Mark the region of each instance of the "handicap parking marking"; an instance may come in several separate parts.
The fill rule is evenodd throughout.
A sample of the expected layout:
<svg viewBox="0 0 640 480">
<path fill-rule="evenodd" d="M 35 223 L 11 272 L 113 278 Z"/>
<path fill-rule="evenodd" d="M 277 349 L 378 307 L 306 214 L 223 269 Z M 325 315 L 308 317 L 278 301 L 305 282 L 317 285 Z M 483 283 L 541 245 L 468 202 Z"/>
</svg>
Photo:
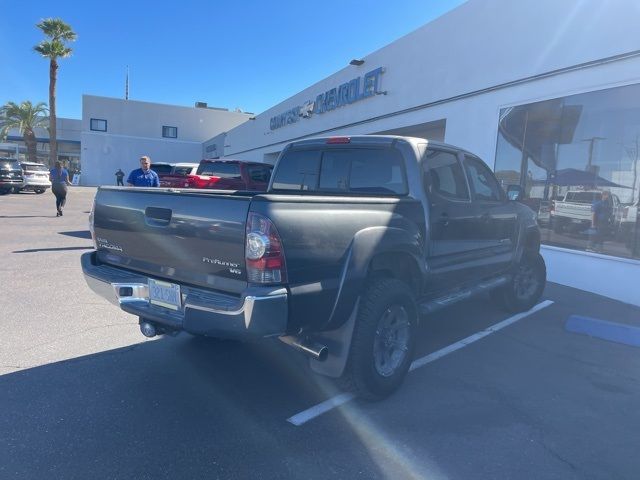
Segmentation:
<svg viewBox="0 0 640 480">
<path fill-rule="evenodd" d="M 565 329 L 570 332 L 574 333 L 583 334 L 593 337 L 631 346 L 640 347 L 640 327 L 633 326 L 579 315 L 570 315 L 565 324 Z"/>
<path fill-rule="evenodd" d="M 413 361 L 409 369 L 410 372 L 415 370 L 477 341 L 541 310 L 555 303 L 550 300 L 546 300 L 536 305 L 528 311 L 514 315 L 483 330 L 425 356 Z M 296 426 L 300 426 L 317 417 L 354 399 L 355 395 L 351 393 L 342 393 L 301 412 L 287 419 L 288 422 Z"/>
</svg>

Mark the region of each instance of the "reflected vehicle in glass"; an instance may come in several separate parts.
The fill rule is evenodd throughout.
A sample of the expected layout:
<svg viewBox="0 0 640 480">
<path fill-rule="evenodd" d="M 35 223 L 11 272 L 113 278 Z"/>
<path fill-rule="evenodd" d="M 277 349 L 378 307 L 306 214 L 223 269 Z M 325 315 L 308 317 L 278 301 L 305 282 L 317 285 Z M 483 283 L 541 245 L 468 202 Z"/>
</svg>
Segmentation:
<svg viewBox="0 0 640 480">
<path fill-rule="evenodd" d="M 583 231 L 592 226 L 593 204 L 602 200 L 603 191 L 590 190 L 588 191 L 570 191 L 560 200 L 552 200 L 549 213 L 551 225 L 555 233 L 562 233 L 566 228 L 575 231 Z M 618 197 L 614 195 L 609 195 L 607 202 L 609 205 L 609 217 L 607 221 L 610 227 L 614 226 L 615 213 L 620 205 Z"/>
<path fill-rule="evenodd" d="M 500 111 L 496 156 L 494 170 L 504 190 L 511 184 L 519 184 L 523 190 L 522 201 L 536 212 L 542 235 L 543 244 L 578 250 L 590 249 L 593 210 L 600 202 L 604 191 L 609 192 L 606 227 L 599 229 L 598 236 L 605 238 L 597 251 L 606 255 L 639 259 L 637 213 L 640 194 L 640 85 L 630 85 L 504 108 Z"/>
</svg>

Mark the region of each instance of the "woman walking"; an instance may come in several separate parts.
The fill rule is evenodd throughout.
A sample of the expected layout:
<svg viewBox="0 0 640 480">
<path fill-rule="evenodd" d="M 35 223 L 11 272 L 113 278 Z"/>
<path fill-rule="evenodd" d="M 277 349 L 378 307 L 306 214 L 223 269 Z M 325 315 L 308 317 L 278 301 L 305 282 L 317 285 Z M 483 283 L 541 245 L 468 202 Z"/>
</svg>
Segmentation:
<svg viewBox="0 0 640 480">
<path fill-rule="evenodd" d="M 63 208 L 66 202 L 67 186 L 72 184 L 69 180 L 69 175 L 67 170 L 63 168 L 60 161 L 55 161 L 55 168 L 50 170 L 50 180 L 52 184 L 52 191 L 56 198 L 56 203 L 57 215 L 58 217 L 63 215 Z"/>
</svg>

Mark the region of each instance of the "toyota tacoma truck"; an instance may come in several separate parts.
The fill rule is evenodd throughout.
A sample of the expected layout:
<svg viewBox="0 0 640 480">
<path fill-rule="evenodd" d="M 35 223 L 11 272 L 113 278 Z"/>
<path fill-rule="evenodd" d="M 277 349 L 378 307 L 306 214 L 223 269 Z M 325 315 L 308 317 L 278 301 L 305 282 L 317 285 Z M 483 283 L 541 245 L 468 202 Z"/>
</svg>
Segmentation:
<svg viewBox="0 0 640 480">
<path fill-rule="evenodd" d="M 184 189 L 99 187 L 90 218 L 95 250 L 82 255 L 82 266 L 88 286 L 123 310 L 138 317 L 142 333 L 146 336 L 184 331 L 194 335 L 247 340 L 277 338 L 309 356 L 312 370 L 337 379 L 363 398 L 375 400 L 387 396 L 399 387 L 410 367 L 420 316 L 483 292 L 512 311 L 525 311 L 536 304 L 546 284 L 546 267 L 539 252 L 540 236 L 534 212 L 517 201 L 523 190 L 515 185 L 505 194 L 491 171 L 478 157 L 462 149 L 422 139 L 391 136 L 356 136 L 309 139 L 290 143 L 280 154 L 266 193 Z"/>
</svg>

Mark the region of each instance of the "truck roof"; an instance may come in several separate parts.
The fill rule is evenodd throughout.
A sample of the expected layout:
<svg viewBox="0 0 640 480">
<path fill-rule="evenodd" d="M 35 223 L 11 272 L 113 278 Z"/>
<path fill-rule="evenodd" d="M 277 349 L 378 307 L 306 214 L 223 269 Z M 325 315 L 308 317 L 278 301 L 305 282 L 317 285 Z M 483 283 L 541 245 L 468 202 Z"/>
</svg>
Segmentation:
<svg viewBox="0 0 640 480">
<path fill-rule="evenodd" d="M 471 155 L 476 156 L 463 148 L 442 142 L 426 139 L 419 137 L 415 137 L 392 135 L 342 135 L 336 136 L 315 137 L 292 142 L 291 147 L 318 145 L 327 145 L 329 139 L 350 139 L 344 144 L 363 145 L 392 145 L 395 141 L 402 140 L 414 145 L 419 144 L 425 144 L 443 147 L 447 147 L 462 151 Z"/>
</svg>

